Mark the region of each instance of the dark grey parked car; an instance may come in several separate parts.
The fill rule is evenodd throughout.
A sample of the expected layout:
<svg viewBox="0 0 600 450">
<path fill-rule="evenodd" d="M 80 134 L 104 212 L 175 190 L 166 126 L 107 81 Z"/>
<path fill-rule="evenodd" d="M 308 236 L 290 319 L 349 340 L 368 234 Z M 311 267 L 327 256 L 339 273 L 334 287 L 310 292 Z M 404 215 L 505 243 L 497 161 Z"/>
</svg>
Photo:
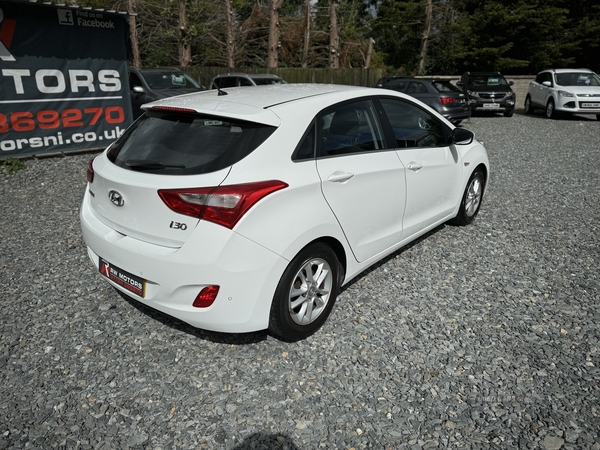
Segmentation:
<svg viewBox="0 0 600 450">
<path fill-rule="evenodd" d="M 133 67 L 129 67 L 129 83 L 133 117 L 135 119 L 142 114 L 141 105 L 164 98 L 205 90 L 205 88 L 183 72 L 176 68 L 162 68 L 140 69 Z"/>
<path fill-rule="evenodd" d="M 459 124 L 461 121 L 470 117 L 471 113 L 466 96 L 455 86 L 447 80 L 435 79 L 428 79 L 400 76 L 388 76 L 378 80 L 376 87 L 394 90 L 400 92 L 413 96 L 434 109 L 454 124 Z"/>
<path fill-rule="evenodd" d="M 287 84 L 285 80 L 273 74 L 257 74 L 235 73 L 219 74 L 211 80 L 210 90 L 211 89 L 244 86 L 252 86 L 276 84 Z"/>
<path fill-rule="evenodd" d="M 479 111 L 503 112 L 505 117 L 510 117 L 514 114 L 514 110 L 516 102 L 516 96 L 511 87 L 514 83 L 513 81 L 508 82 L 500 72 L 466 72 L 457 84 L 467 96 L 472 112 Z"/>
</svg>

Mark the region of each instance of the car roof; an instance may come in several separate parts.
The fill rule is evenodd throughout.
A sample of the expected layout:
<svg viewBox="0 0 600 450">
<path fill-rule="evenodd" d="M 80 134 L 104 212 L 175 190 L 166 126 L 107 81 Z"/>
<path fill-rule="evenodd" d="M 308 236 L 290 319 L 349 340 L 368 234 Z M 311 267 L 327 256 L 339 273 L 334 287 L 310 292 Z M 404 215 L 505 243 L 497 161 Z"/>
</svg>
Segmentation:
<svg viewBox="0 0 600 450">
<path fill-rule="evenodd" d="M 585 68 L 560 68 L 556 69 L 547 69 L 544 71 L 552 71 L 556 73 L 578 72 L 585 72 L 592 73 L 592 70 Z"/>
<path fill-rule="evenodd" d="M 162 99 L 142 106 L 143 110 L 156 107 L 183 108 L 206 114 L 241 119 L 276 126 L 280 124 L 281 120 L 276 113 L 277 106 L 287 104 L 291 102 L 303 102 L 303 108 L 312 106 L 315 111 L 320 110 L 332 104 L 357 97 L 373 95 L 379 92 L 373 88 L 369 88 L 353 86 L 317 84 L 284 84 L 280 85 L 257 86 L 250 89 L 244 87 L 234 88 L 217 89 Z M 219 94 L 224 91 L 227 95 Z"/>
<path fill-rule="evenodd" d="M 281 78 L 276 75 L 272 74 L 257 74 L 239 73 L 233 72 L 235 73 L 229 73 L 219 74 L 214 77 L 214 78 L 218 78 L 232 76 L 248 77 L 253 78 Z"/>
<path fill-rule="evenodd" d="M 496 75 L 494 76 L 503 75 L 499 72 L 495 72 L 491 71 L 493 72 L 467 72 L 468 75 L 472 75 L 483 76 L 481 75 L 487 76 Z"/>
<path fill-rule="evenodd" d="M 138 71 L 142 73 L 161 72 L 180 72 L 184 73 L 179 69 L 174 67 L 164 67 L 146 68 L 142 68 L 142 69 L 131 66 L 129 66 L 128 69 L 134 71 Z"/>
</svg>

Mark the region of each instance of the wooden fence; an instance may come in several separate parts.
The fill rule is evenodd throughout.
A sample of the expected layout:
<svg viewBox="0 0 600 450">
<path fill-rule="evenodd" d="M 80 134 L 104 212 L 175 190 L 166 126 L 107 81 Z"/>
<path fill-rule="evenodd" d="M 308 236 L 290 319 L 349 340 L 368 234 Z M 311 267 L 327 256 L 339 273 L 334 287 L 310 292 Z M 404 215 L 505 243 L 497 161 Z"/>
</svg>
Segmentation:
<svg viewBox="0 0 600 450">
<path fill-rule="evenodd" d="M 236 72 L 251 73 L 269 73 L 277 75 L 290 83 L 312 83 L 335 84 L 359 86 L 367 86 L 374 87 L 378 79 L 386 75 L 385 69 L 330 69 L 326 68 L 318 69 L 284 68 L 270 69 L 271 70 L 256 68 L 243 68 L 229 69 L 221 67 L 195 67 L 185 68 L 185 72 L 208 88 L 213 77 L 219 74 Z"/>
</svg>

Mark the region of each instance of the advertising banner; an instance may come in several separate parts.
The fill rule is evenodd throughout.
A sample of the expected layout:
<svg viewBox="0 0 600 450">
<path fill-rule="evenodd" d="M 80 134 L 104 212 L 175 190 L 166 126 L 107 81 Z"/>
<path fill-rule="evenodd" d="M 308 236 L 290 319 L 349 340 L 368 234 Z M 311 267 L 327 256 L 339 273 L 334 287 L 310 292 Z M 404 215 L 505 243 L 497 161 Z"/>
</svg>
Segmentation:
<svg viewBox="0 0 600 450">
<path fill-rule="evenodd" d="M 79 8 L 62 7 L 0 0 L 0 158 L 7 157 L 104 147 L 120 135 L 132 120 L 127 77 L 127 60 L 129 55 L 127 15 Z"/>
</svg>

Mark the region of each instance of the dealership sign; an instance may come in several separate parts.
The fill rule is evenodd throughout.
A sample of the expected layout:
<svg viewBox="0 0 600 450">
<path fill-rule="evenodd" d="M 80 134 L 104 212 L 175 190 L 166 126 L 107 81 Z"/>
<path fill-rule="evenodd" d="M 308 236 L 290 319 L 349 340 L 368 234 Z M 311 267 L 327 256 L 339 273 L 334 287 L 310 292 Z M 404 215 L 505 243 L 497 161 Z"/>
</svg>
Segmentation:
<svg viewBox="0 0 600 450">
<path fill-rule="evenodd" d="M 127 78 L 128 40 L 126 15 L 102 11 L 0 0 L 0 157 L 27 155 L 104 147 L 120 135 L 132 120 Z"/>
</svg>

